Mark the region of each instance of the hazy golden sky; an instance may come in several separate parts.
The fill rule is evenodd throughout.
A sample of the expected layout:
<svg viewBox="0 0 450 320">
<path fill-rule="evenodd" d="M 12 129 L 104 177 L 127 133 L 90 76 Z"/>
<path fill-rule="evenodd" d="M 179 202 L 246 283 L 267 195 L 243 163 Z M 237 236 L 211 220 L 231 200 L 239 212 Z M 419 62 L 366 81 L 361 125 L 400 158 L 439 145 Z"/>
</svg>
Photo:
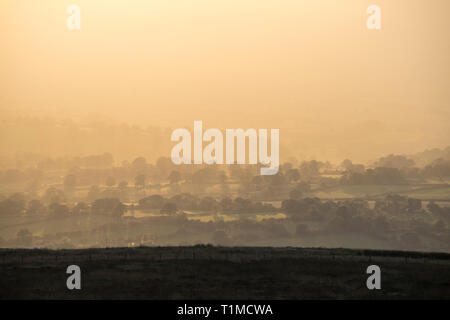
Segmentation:
<svg viewBox="0 0 450 320">
<path fill-rule="evenodd" d="M 93 113 L 129 123 L 175 127 L 191 125 L 194 120 L 203 120 L 206 127 L 236 128 L 241 127 L 281 128 L 280 139 L 296 140 L 300 153 L 333 158 L 350 156 L 362 160 L 392 152 L 416 152 L 428 147 L 442 147 L 450 144 L 449 78 L 450 72 L 450 0 L 343 0 L 339 1 L 325 0 L 84 0 L 1 0 L 0 5 L 0 115 L 47 115 L 63 118 L 81 117 Z M 380 5 L 382 12 L 382 30 L 372 32 L 366 28 L 366 8 L 372 4 Z M 69 31 L 66 27 L 66 6 L 77 3 L 81 8 L 81 31 Z"/>
</svg>

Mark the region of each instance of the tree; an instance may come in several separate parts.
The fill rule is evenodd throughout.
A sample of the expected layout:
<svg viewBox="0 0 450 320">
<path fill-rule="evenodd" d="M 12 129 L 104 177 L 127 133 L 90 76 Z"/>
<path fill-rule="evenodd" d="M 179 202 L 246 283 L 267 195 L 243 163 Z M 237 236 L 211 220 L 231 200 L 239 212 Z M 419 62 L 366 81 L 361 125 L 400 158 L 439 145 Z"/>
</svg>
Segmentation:
<svg viewBox="0 0 450 320">
<path fill-rule="evenodd" d="M 52 203 L 49 207 L 49 212 L 50 216 L 55 217 L 60 217 L 67 216 L 71 213 L 70 212 L 69 208 L 65 205 L 60 204 L 56 203 Z"/>
<path fill-rule="evenodd" d="M 144 188 L 146 184 L 146 176 L 144 174 L 140 174 L 135 177 L 135 186 L 139 187 Z"/>
<path fill-rule="evenodd" d="M 409 168 L 414 166 L 415 164 L 414 160 L 408 158 L 402 155 L 394 155 L 392 154 L 385 157 L 381 157 L 376 163 L 375 166 L 378 167 L 399 168 L 397 169 L 405 168 Z"/>
<path fill-rule="evenodd" d="M 181 179 L 181 175 L 179 171 L 171 171 L 170 175 L 168 177 L 169 182 L 172 184 L 179 182 Z"/>
<path fill-rule="evenodd" d="M 165 202 L 165 200 L 162 196 L 154 194 L 154 195 L 149 196 L 141 199 L 139 201 L 139 207 L 142 209 L 158 209 L 162 208 Z"/>
<path fill-rule="evenodd" d="M 31 200 L 28 204 L 28 209 L 27 207 L 26 213 L 29 215 L 42 215 L 46 213 L 47 211 L 46 207 L 38 200 Z"/>
<path fill-rule="evenodd" d="M 121 217 L 126 211 L 126 206 L 120 202 L 117 198 L 102 198 L 104 199 L 99 199 L 93 202 L 91 207 L 92 213 L 97 214 L 112 215 L 110 216 Z"/>
<path fill-rule="evenodd" d="M 92 202 L 96 200 L 101 197 L 101 193 L 99 187 L 95 185 L 92 185 L 88 193 L 87 198 L 89 202 Z"/>
<path fill-rule="evenodd" d="M 177 208 L 179 208 L 185 210 L 197 210 L 199 205 L 199 201 L 198 197 L 188 193 L 181 193 L 183 194 L 178 194 L 172 197 L 171 197 L 169 201 L 177 204 Z"/>
<path fill-rule="evenodd" d="M 143 157 L 137 157 L 132 163 L 132 167 L 135 171 L 136 172 L 145 172 L 147 165 L 146 159 Z"/>
<path fill-rule="evenodd" d="M 215 210 L 218 208 L 218 204 L 216 200 L 214 198 L 207 196 L 208 197 L 204 197 L 200 202 L 199 207 L 200 210 L 209 211 Z"/>
<path fill-rule="evenodd" d="M 299 180 L 300 178 L 300 174 L 298 170 L 299 169 L 291 169 L 286 172 L 286 177 L 290 183 L 295 182 Z"/>
<path fill-rule="evenodd" d="M 286 177 L 280 172 L 278 172 L 278 173 L 274 175 L 270 175 L 264 176 L 264 178 L 270 185 L 275 186 L 280 186 L 285 184 L 286 182 Z"/>
<path fill-rule="evenodd" d="M 0 202 L 0 214 L 9 215 L 19 215 L 23 213 L 25 208 L 25 198 L 20 194 L 15 194 L 4 200 Z"/>
<path fill-rule="evenodd" d="M 111 187 L 115 185 L 116 183 L 116 181 L 114 177 L 110 176 L 109 175 L 106 179 L 106 183 L 105 181 L 106 186 Z"/>
<path fill-rule="evenodd" d="M 177 211 L 177 205 L 174 203 L 169 202 L 164 204 L 160 211 L 161 214 L 175 214 Z"/>
<path fill-rule="evenodd" d="M 321 166 L 323 164 L 315 160 L 310 160 L 312 161 L 304 161 L 300 166 L 299 170 L 302 177 L 311 178 L 316 176 L 319 175 L 319 171 Z"/>
<path fill-rule="evenodd" d="M 118 217 L 122 217 L 127 211 L 127 206 L 125 205 L 121 202 L 119 202 L 114 208 L 112 212 L 113 216 Z"/>
<path fill-rule="evenodd" d="M 340 178 L 340 183 L 346 185 L 366 184 L 369 185 L 396 185 L 405 184 L 406 182 L 400 170 L 396 168 L 386 167 L 378 167 L 374 169 L 367 169 L 364 173 L 352 172 L 348 172 Z"/>
<path fill-rule="evenodd" d="M 341 166 L 343 168 L 348 171 L 350 171 L 353 165 L 352 161 L 348 159 L 346 159 L 342 161 Z"/>
<path fill-rule="evenodd" d="M 65 196 L 63 191 L 55 188 L 53 187 L 51 187 L 47 189 L 42 199 L 43 199 L 44 202 L 48 204 L 55 203 L 65 202 Z"/>
<path fill-rule="evenodd" d="M 440 158 L 435 160 L 424 168 L 423 171 L 423 175 L 426 177 L 436 177 L 442 180 L 445 176 L 450 176 L 450 161 Z"/>
<path fill-rule="evenodd" d="M 441 211 L 441 207 L 433 201 L 430 201 L 427 205 L 427 209 L 433 214 L 435 215 L 439 215 Z"/>
<path fill-rule="evenodd" d="M 293 169 L 293 167 L 292 163 L 288 162 L 287 162 L 283 164 L 282 164 L 280 169 L 283 171 L 287 172 L 288 171 L 292 169 Z"/>
<path fill-rule="evenodd" d="M 249 199 L 245 199 L 240 197 L 238 197 L 234 199 L 234 207 L 238 210 L 239 210 L 243 211 L 248 210 L 251 205 L 251 201 Z"/>
<path fill-rule="evenodd" d="M 298 201 L 293 199 L 288 199 L 290 200 L 283 200 L 281 206 L 282 210 L 288 213 L 296 213 L 299 211 L 300 205 Z"/>
<path fill-rule="evenodd" d="M 204 184 L 210 184 L 216 181 L 218 181 L 217 176 L 218 171 L 210 167 L 206 167 L 208 168 L 203 168 L 198 170 L 193 174 L 192 179 L 192 183 L 199 185 Z"/>
<path fill-rule="evenodd" d="M 231 198 L 227 197 L 225 198 L 224 198 L 220 201 L 220 205 L 223 211 L 224 210 L 232 210 L 233 208 L 233 202 Z"/>
<path fill-rule="evenodd" d="M 161 157 L 157 159 L 156 163 L 156 167 L 160 173 L 163 177 L 168 175 L 172 167 L 173 169 L 174 165 L 171 159 L 167 157 Z"/>
</svg>

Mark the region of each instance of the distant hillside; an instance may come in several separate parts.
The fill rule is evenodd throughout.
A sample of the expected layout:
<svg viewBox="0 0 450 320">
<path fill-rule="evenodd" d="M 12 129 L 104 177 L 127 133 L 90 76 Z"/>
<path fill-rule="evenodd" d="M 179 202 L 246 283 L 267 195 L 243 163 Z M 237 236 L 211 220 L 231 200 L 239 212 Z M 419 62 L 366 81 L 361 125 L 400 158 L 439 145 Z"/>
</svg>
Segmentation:
<svg viewBox="0 0 450 320">
<path fill-rule="evenodd" d="M 441 158 L 446 160 L 450 160 L 450 146 L 449 146 L 444 149 L 435 148 L 426 150 L 409 156 L 409 158 L 413 159 L 415 162 L 417 166 L 421 167 L 425 166 L 429 164 L 435 160 Z"/>
</svg>

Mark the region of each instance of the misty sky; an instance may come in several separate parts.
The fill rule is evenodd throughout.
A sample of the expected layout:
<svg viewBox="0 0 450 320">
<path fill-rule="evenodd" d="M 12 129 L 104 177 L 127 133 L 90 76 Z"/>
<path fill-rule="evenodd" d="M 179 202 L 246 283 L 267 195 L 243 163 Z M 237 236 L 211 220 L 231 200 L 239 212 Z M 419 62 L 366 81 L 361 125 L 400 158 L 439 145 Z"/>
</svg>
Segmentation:
<svg viewBox="0 0 450 320">
<path fill-rule="evenodd" d="M 1 0 L 0 5 L 0 116 L 4 118 L 28 115 L 76 119 L 93 115 L 131 124 L 171 127 L 192 126 L 193 120 L 203 120 L 205 127 L 234 128 L 281 128 L 280 140 L 295 141 L 298 153 L 333 159 L 349 157 L 363 161 L 389 153 L 410 153 L 433 147 L 444 147 L 450 144 L 449 110 L 450 38 L 449 0 L 342 1 L 320 0 L 243 0 L 189 0 L 183 1 L 101 0 Z M 382 30 L 372 32 L 366 28 L 366 8 L 376 2 L 382 9 Z M 81 31 L 69 31 L 66 27 L 66 6 L 76 3 L 81 7 Z M 8 132 L 3 129 L 0 143 L 8 138 Z"/>
</svg>

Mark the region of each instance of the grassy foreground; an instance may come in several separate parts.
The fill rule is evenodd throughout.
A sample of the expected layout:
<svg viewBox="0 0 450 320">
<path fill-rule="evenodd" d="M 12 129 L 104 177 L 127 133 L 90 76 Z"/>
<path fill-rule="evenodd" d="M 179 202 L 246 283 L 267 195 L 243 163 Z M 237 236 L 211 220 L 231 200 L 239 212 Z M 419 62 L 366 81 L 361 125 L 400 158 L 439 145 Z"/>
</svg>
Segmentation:
<svg viewBox="0 0 450 320">
<path fill-rule="evenodd" d="M 259 248 L 196 246 L 192 247 L 156 247 L 56 250 L 31 249 L 27 250 L 0 249 L 0 299 L 6 299 L 450 299 L 450 254 L 367 250 L 297 248 Z M 373 263 L 381 268 L 381 290 L 368 290 L 366 286 L 366 269 Z M 66 270 L 72 263 L 81 267 L 81 290 L 68 290 L 66 286 L 67 277 Z"/>
</svg>

